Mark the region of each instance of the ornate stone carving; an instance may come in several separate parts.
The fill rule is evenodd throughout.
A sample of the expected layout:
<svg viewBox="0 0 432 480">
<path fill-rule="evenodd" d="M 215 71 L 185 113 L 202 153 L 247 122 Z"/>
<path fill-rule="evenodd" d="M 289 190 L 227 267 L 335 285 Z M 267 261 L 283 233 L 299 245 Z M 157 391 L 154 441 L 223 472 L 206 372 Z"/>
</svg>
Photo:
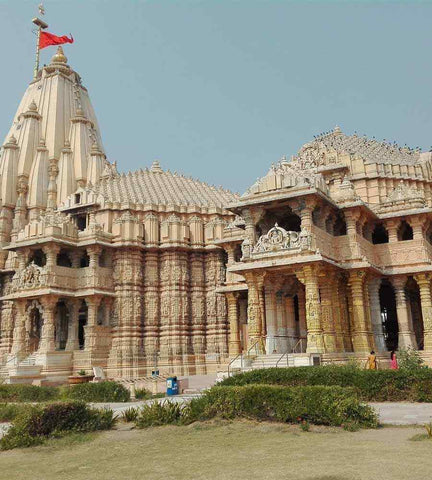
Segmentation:
<svg viewBox="0 0 432 480">
<path fill-rule="evenodd" d="M 251 255 L 268 252 L 274 252 L 286 250 L 299 250 L 297 249 L 305 250 L 310 249 L 312 241 L 312 235 L 305 230 L 299 232 L 291 231 L 287 231 L 281 227 L 276 223 L 274 227 L 270 229 L 268 233 L 260 237 L 256 245 L 252 249 Z M 243 249 L 244 247 L 244 241 L 243 243 Z"/>
</svg>

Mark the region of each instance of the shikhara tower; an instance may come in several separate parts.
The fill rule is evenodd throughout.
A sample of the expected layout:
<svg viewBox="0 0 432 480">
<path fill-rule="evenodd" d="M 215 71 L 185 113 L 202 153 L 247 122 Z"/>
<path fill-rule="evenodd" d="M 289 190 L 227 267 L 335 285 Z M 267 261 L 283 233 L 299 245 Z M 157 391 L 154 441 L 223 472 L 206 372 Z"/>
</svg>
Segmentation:
<svg viewBox="0 0 432 480">
<path fill-rule="evenodd" d="M 214 244 L 233 215 L 223 207 L 237 198 L 232 193 L 162 169 L 156 160 L 150 168 L 120 175 L 104 154 L 98 123 L 86 89 L 68 62 L 60 46 L 50 64 L 42 68 L 30 84 L 19 106 L 1 153 L 1 206 L 0 223 L 2 271 L 0 350 L 5 371 L 12 380 L 25 376 L 31 379 L 63 380 L 78 370 L 101 366 L 113 377 L 138 377 L 148 374 L 156 365 L 163 370 L 194 373 L 214 370 L 228 359 L 228 332 L 225 296 L 216 290 L 224 283 L 225 257 L 223 249 Z"/>
</svg>

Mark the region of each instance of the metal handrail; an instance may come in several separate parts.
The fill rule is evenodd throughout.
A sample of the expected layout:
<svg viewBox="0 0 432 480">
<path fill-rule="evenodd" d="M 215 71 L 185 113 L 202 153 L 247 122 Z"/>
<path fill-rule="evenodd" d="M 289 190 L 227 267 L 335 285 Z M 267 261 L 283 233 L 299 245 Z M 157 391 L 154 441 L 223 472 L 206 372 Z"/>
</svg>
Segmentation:
<svg viewBox="0 0 432 480">
<path fill-rule="evenodd" d="M 249 353 L 252 349 L 253 348 L 257 346 L 260 341 L 260 339 L 259 339 L 255 341 L 249 348 L 246 353 L 246 356 L 249 356 Z"/>
<path fill-rule="evenodd" d="M 294 346 L 291 350 L 291 352 L 288 351 L 288 350 L 282 354 L 276 363 L 276 367 L 278 367 L 279 364 L 286 355 L 286 363 L 288 367 L 289 359 L 288 357 L 289 353 L 296 353 L 297 346 L 300 344 L 301 346 L 306 337 L 300 337 Z M 299 349 L 302 350 L 302 349 L 303 348 Z M 302 353 L 304 352 L 299 352 Z"/>
<path fill-rule="evenodd" d="M 241 352 L 229 362 L 228 366 L 228 370 L 227 372 L 229 377 L 231 376 L 230 372 L 231 366 L 240 356 L 241 360 L 241 371 L 243 367 L 243 353 Z"/>
</svg>

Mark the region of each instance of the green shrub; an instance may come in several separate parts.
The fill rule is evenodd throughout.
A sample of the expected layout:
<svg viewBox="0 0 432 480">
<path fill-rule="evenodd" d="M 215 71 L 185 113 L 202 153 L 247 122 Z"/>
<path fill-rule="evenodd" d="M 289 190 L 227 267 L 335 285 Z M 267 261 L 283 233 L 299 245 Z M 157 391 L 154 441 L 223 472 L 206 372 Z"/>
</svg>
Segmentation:
<svg viewBox="0 0 432 480">
<path fill-rule="evenodd" d="M 112 410 L 98 410 L 90 408 L 82 402 L 59 402 L 40 406 L 33 406 L 18 415 L 15 419 L 10 430 L 7 433 L 0 441 L 0 450 L 6 450 L 19 447 L 27 447 L 43 443 L 47 438 L 59 437 L 63 436 L 69 432 L 86 432 L 110 429 L 115 422 Z"/>
<path fill-rule="evenodd" d="M 177 424 L 181 421 L 181 416 L 184 406 L 177 403 L 167 401 L 162 403 L 156 402 L 143 406 L 140 410 L 139 416 L 136 422 L 136 427 L 143 428 L 154 426 L 158 426 L 170 424 Z"/>
<path fill-rule="evenodd" d="M 411 348 L 406 349 L 402 349 L 398 350 L 397 354 L 399 369 L 404 371 L 416 373 L 419 370 L 427 368 L 419 352 Z"/>
<path fill-rule="evenodd" d="M 413 370 L 381 370 L 375 371 L 356 368 L 352 366 L 320 366 L 318 367 L 274 368 L 256 370 L 235 375 L 223 380 L 219 385 L 226 386 L 236 386 L 256 384 L 295 386 L 311 386 L 315 385 L 353 387 L 361 399 L 369 401 L 413 401 L 432 402 L 432 369 L 424 368 Z"/>
<path fill-rule="evenodd" d="M 357 426 L 361 428 L 375 428 L 378 423 L 377 416 L 371 407 L 361 404 L 353 390 L 348 388 L 319 386 L 307 387 L 289 387 L 266 385 L 249 385 L 240 387 L 215 387 L 206 392 L 203 396 L 192 400 L 187 404 L 182 406 L 168 401 L 161 404 L 156 403 L 144 406 L 137 421 L 137 426 L 141 428 L 160 425 L 173 424 L 188 424 L 198 421 L 202 421 L 217 417 L 230 420 L 238 418 L 245 418 L 262 421 L 271 421 L 306 424 L 317 424 L 337 426 L 346 425 Z"/>
<path fill-rule="evenodd" d="M 105 381 L 98 383 L 85 383 L 63 387 L 61 391 L 62 398 L 69 400 L 78 400 L 88 402 L 126 402 L 130 400 L 130 393 L 122 384 L 111 381 Z"/>
<path fill-rule="evenodd" d="M 0 401 L 15 402 L 40 402 L 57 400 L 59 397 L 59 389 L 55 387 L 43 386 L 37 386 L 25 384 L 0 384 Z"/>
<path fill-rule="evenodd" d="M 144 388 L 140 388 L 142 389 L 136 389 L 135 392 L 135 398 L 141 400 L 143 400 L 151 398 L 152 396 L 151 392 Z"/>
<path fill-rule="evenodd" d="M 9 422 L 13 420 L 21 413 L 32 407 L 27 404 L 18 404 L 4 403 L 0 405 L 0 422 Z"/>
<path fill-rule="evenodd" d="M 132 422 L 136 421 L 139 415 L 139 411 L 138 408 L 132 407 L 130 407 L 122 412 L 121 417 L 123 421 L 128 422 Z"/>
</svg>

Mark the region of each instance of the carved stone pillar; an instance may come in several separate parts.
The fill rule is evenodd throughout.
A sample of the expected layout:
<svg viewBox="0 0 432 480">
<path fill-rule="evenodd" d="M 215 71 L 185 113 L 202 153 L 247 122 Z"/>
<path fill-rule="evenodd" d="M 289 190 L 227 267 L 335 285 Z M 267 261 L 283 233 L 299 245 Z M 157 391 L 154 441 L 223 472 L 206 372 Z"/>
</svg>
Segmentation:
<svg viewBox="0 0 432 480">
<path fill-rule="evenodd" d="M 26 331 L 25 327 L 26 319 L 26 300 L 17 300 L 14 302 L 15 308 L 15 314 L 13 334 L 13 341 L 11 351 L 12 354 L 17 355 L 24 355 L 26 352 Z"/>
<path fill-rule="evenodd" d="M 399 329 L 398 342 L 398 348 L 417 348 L 414 332 L 409 311 L 409 305 L 407 301 L 405 291 L 406 277 L 402 276 L 403 277 L 393 277 L 392 280 L 395 292 L 398 324 Z"/>
<path fill-rule="evenodd" d="M 206 306 L 207 318 L 206 341 L 208 354 L 217 354 L 228 355 L 228 325 L 226 301 L 225 295 L 215 293 L 216 289 L 224 284 L 225 274 L 225 270 L 223 252 L 218 250 L 213 252 L 208 252 L 206 256 L 205 270 L 206 284 Z"/>
<path fill-rule="evenodd" d="M 336 352 L 345 352 L 344 339 L 343 329 L 344 327 L 343 322 L 343 318 L 341 310 L 341 302 L 344 298 L 340 288 L 340 272 L 332 272 L 330 277 L 332 286 L 331 291 L 331 300 L 333 320 L 334 325 L 335 337 L 335 342 Z"/>
<path fill-rule="evenodd" d="M 82 253 L 78 251 L 74 250 L 76 251 L 71 252 L 70 256 L 72 269 L 73 268 L 79 268 L 80 266 L 80 262 L 82 257 Z"/>
<path fill-rule="evenodd" d="M 309 232 L 311 232 L 312 228 L 312 214 L 313 208 L 310 204 L 304 207 L 304 208 L 300 210 L 301 226 L 301 230 L 305 230 Z"/>
<path fill-rule="evenodd" d="M 430 285 L 431 276 L 430 273 L 421 273 L 414 276 L 420 290 L 421 306 L 424 328 L 424 351 L 432 351 L 432 305 Z"/>
<path fill-rule="evenodd" d="M 81 299 L 71 299 L 67 304 L 69 312 L 68 336 L 66 345 L 65 350 L 69 351 L 78 350 L 79 348 L 78 325 L 79 327 L 79 311 L 81 303 Z"/>
<path fill-rule="evenodd" d="M 387 349 L 384 336 L 383 329 L 381 313 L 381 309 L 379 295 L 379 291 L 381 283 L 381 279 L 376 277 L 369 280 L 368 284 L 369 291 L 370 307 L 372 330 L 374 338 L 376 348 L 378 352 L 385 352 Z"/>
<path fill-rule="evenodd" d="M 276 292 L 274 286 L 268 284 L 264 286 L 265 304 L 266 332 L 267 333 L 266 340 L 266 352 L 269 353 L 278 352 L 278 340 L 277 336 L 279 332 L 277 330 L 276 303 Z"/>
<path fill-rule="evenodd" d="M 262 307 L 263 303 L 263 288 L 264 278 L 262 274 L 256 273 L 247 273 L 245 276 L 248 287 L 248 349 L 256 343 L 257 343 L 257 351 L 264 353 L 263 329 L 264 323 L 264 312 Z"/>
<path fill-rule="evenodd" d="M 335 324 L 333 316 L 332 296 L 332 292 L 334 289 L 334 284 L 332 274 L 328 272 L 324 272 L 324 279 L 321 279 L 319 291 L 320 291 L 321 303 L 321 324 L 323 332 L 323 336 L 325 351 L 328 353 L 334 353 L 337 351 L 336 344 L 336 339 Z"/>
<path fill-rule="evenodd" d="M 305 294 L 304 290 L 302 286 L 299 286 L 299 288 L 297 292 L 298 301 L 299 319 L 299 326 L 300 336 L 306 338 L 307 336 L 306 313 Z"/>
<path fill-rule="evenodd" d="M 159 351 L 159 323 L 160 313 L 159 290 L 159 255 L 157 251 L 148 251 L 145 253 L 144 272 L 144 317 L 143 338 L 144 352 L 148 362 L 154 362 L 155 357 Z"/>
<path fill-rule="evenodd" d="M 108 361 L 108 368 L 111 376 L 121 376 L 125 378 L 131 378 L 139 376 L 139 357 L 142 350 L 143 297 L 143 258 L 141 249 L 130 247 L 126 248 L 120 248 L 115 251 L 113 268 L 115 291 L 115 313 L 117 320 L 117 325 L 113 331 L 111 349 Z"/>
<path fill-rule="evenodd" d="M 337 304 L 339 308 L 342 331 L 343 341 L 343 347 L 346 352 L 353 352 L 352 342 L 350 320 L 350 313 L 348 303 L 351 303 L 350 298 L 348 291 L 346 279 L 346 275 L 340 275 L 338 283 L 338 300 Z M 352 308 L 351 310 L 351 316 L 352 314 Z"/>
<path fill-rule="evenodd" d="M 321 313 L 318 282 L 318 272 L 316 267 L 312 265 L 303 266 L 302 272 L 296 274 L 299 281 L 303 283 L 305 287 L 306 320 L 307 328 L 307 353 L 324 353 L 324 345 L 322 328 L 321 323 Z"/>
<path fill-rule="evenodd" d="M 13 333 L 14 329 L 13 320 L 13 302 L 9 301 L 3 301 L 1 305 L 1 323 L 0 346 L 0 355 L 9 353 L 11 351 L 13 340 Z"/>
<path fill-rule="evenodd" d="M 43 323 L 41 333 L 41 337 L 39 346 L 38 353 L 45 353 L 55 351 L 55 312 L 57 304 L 58 297 L 49 295 L 51 296 L 41 297 L 41 303 L 43 307 Z"/>
<path fill-rule="evenodd" d="M 364 289 L 365 272 L 361 271 L 350 271 L 349 283 L 351 291 L 352 305 L 352 310 L 353 316 L 352 320 L 353 324 L 352 337 L 354 352 L 367 352 L 371 349 L 370 341 L 371 333 L 368 329 L 367 324 L 367 319 L 365 311 L 364 294 L 363 287 Z"/>
<path fill-rule="evenodd" d="M 242 210 L 242 216 L 245 222 L 245 229 L 246 237 L 250 242 L 252 246 L 255 245 L 257 239 L 256 236 L 256 225 L 262 217 L 264 213 L 264 209 L 256 207 L 258 208 L 247 208 Z"/>
<path fill-rule="evenodd" d="M 355 210 L 347 210 L 346 212 L 345 210 L 345 215 L 347 230 L 347 235 L 350 236 L 355 235 L 357 232 L 357 221 L 359 220 L 360 216 L 360 212 Z"/>
<path fill-rule="evenodd" d="M 229 355 L 232 357 L 237 355 L 241 353 L 241 347 L 239 326 L 238 309 L 238 293 L 234 292 L 230 292 L 226 294 L 228 310 L 229 330 Z"/>
<path fill-rule="evenodd" d="M 206 320 L 205 316 L 206 302 L 205 287 L 206 289 L 205 277 L 204 272 L 205 258 L 203 253 L 199 252 L 200 253 L 192 253 L 190 257 L 190 263 L 191 273 L 190 277 L 191 299 L 191 339 L 193 354 L 203 356 L 206 350 Z"/>
<path fill-rule="evenodd" d="M 85 345 L 84 347 L 85 351 L 92 352 L 97 348 L 98 340 L 97 330 L 98 318 L 98 309 L 102 299 L 102 296 L 98 295 L 93 295 L 85 299 L 88 308 L 87 319 L 87 325 L 83 328 L 85 328 Z"/>
<path fill-rule="evenodd" d="M 89 259 L 89 267 L 94 269 L 94 268 L 98 267 L 99 263 L 99 258 L 102 252 L 102 247 L 99 245 L 92 245 L 86 248 Z"/>
<path fill-rule="evenodd" d="M 57 263 L 57 256 L 60 251 L 60 246 L 56 244 L 49 244 L 43 247 L 43 252 L 45 253 L 46 257 L 46 268 L 48 269 L 54 267 Z"/>
</svg>

